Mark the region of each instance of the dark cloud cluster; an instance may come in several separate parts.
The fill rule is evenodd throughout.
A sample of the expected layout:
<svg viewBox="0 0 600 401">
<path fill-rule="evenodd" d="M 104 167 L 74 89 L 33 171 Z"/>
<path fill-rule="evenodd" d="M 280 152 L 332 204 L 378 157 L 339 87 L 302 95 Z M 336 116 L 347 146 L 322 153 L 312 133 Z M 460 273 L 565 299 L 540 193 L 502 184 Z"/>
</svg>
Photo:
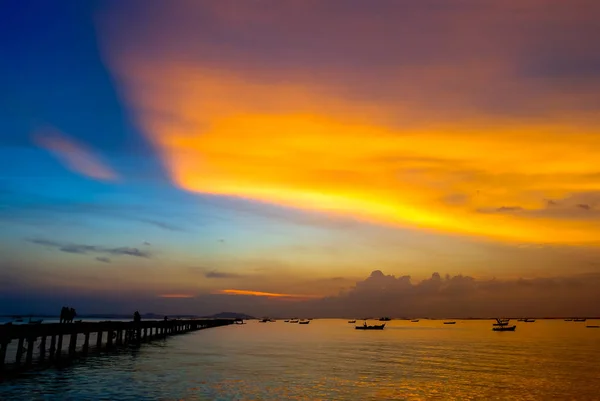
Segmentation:
<svg viewBox="0 0 600 401">
<path fill-rule="evenodd" d="M 117 256 L 122 255 L 144 258 L 150 258 L 152 253 L 132 247 L 118 247 L 114 248 L 92 245 L 60 242 L 44 239 L 29 239 L 28 241 L 31 243 L 57 249 L 63 252 L 77 254 L 105 254 Z M 102 257 L 97 258 L 97 260 L 108 263 L 111 261 L 108 258 Z"/>
<path fill-rule="evenodd" d="M 386 275 L 377 269 L 366 279 L 357 283 L 353 288 L 339 295 L 318 301 L 321 310 L 331 315 L 354 316 L 371 316 L 375 315 L 445 317 L 544 316 L 596 315 L 600 313 L 600 293 L 596 290 L 600 284 L 600 274 L 592 274 L 568 277 L 539 278 L 508 280 L 499 280 L 495 279 L 479 280 L 473 277 L 460 275 L 442 277 L 437 273 L 419 283 L 413 284 L 410 276 L 400 276 Z"/>
</svg>

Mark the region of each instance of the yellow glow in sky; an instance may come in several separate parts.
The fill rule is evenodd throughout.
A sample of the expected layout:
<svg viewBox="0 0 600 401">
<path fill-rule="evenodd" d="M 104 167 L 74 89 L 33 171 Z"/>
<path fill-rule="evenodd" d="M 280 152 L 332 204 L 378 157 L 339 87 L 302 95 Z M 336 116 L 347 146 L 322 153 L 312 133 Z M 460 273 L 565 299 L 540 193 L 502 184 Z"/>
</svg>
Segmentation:
<svg viewBox="0 0 600 401">
<path fill-rule="evenodd" d="M 467 123 L 463 121 L 424 122 L 404 129 L 397 123 L 391 123 L 395 105 L 346 100 L 319 91 L 317 86 L 283 83 L 250 82 L 235 75 L 166 63 L 162 65 L 130 66 L 124 70 L 128 98 L 136 107 L 139 124 L 161 153 L 173 180 L 179 187 L 195 192 L 236 196 L 299 208 L 349 216 L 388 225 L 408 226 L 443 232 L 513 241 L 571 244 L 596 242 L 598 230 L 585 208 L 585 193 L 600 190 L 600 179 L 595 175 L 600 138 L 593 127 L 573 127 L 560 118 L 539 122 L 513 122 L 476 115 Z"/>
</svg>

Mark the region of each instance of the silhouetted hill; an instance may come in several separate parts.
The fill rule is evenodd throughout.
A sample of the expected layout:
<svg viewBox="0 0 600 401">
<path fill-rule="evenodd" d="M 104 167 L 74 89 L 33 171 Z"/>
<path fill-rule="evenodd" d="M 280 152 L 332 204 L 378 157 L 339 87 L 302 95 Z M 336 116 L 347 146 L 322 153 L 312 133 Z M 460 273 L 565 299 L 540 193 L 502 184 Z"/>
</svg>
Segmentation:
<svg viewBox="0 0 600 401">
<path fill-rule="evenodd" d="M 255 319 L 255 317 L 245 314 L 241 313 L 229 312 L 222 312 L 209 316 L 204 316 L 207 318 L 213 318 L 232 319 Z"/>
</svg>

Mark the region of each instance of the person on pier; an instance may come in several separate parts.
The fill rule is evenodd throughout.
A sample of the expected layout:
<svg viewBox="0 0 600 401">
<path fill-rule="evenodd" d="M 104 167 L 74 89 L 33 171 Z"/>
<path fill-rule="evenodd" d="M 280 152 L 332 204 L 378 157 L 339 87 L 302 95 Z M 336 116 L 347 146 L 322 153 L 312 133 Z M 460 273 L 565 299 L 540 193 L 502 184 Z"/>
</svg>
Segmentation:
<svg viewBox="0 0 600 401">
<path fill-rule="evenodd" d="M 141 316 L 139 312 L 137 311 L 135 311 L 134 314 L 134 321 L 135 323 L 139 323 L 141 320 Z"/>
</svg>

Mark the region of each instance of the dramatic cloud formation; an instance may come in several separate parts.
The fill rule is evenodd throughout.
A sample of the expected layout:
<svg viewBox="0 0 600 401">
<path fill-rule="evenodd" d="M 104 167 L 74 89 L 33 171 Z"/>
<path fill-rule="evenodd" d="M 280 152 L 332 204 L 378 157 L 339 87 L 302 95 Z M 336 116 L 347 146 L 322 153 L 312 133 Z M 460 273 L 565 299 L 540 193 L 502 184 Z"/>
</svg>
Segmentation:
<svg viewBox="0 0 600 401">
<path fill-rule="evenodd" d="M 592 274 L 564 277 L 505 280 L 478 280 L 472 277 L 462 275 L 441 277 L 437 272 L 429 278 L 413 285 L 410 276 L 396 277 L 392 275 L 386 275 L 379 271 L 373 271 L 368 279 L 356 283 L 354 288 L 338 296 L 326 298 L 311 306 L 318 309 L 331 316 L 389 316 L 450 317 L 545 316 L 597 316 L 599 311 L 596 305 L 600 304 L 600 293 L 596 290 L 600 284 L 600 274 Z"/>
<path fill-rule="evenodd" d="M 141 250 L 137 248 L 127 247 L 108 248 L 100 246 L 69 243 L 64 243 L 43 239 L 30 239 L 29 242 L 39 245 L 41 245 L 58 249 L 63 252 L 78 254 L 99 253 L 103 253 L 117 256 L 118 255 L 124 255 L 144 258 L 148 258 L 152 255 L 150 252 Z M 97 258 L 95 259 L 104 262 L 110 262 L 110 260 L 106 258 Z"/>
<path fill-rule="evenodd" d="M 96 179 L 106 181 L 111 181 L 117 179 L 117 174 L 113 171 L 87 148 L 73 139 L 56 130 L 45 130 L 37 133 L 34 137 L 34 141 L 41 147 L 49 151 L 63 164 L 71 170 L 79 174 Z"/>
<path fill-rule="evenodd" d="M 548 200 L 600 193 L 596 148 L 600 147 L 600 136 L 593 116 L 600 111 L 600 74 L 594 73 L 600 48 L 591 38 L 600 35 L 594 16 L 600 6 L 592 2 L 516 2 L 487 3 L 471 0 L 449 8 L 442 0 L 413 3 L 385 1 L 372 8 L 357 2 L 264 2 L 257 4 L 184 2 L 162 7 L 157 3 L 134 11 L 139 24 L 131 26 L 128 12 L 107 16 L 100 25 L 106 57 L 144 133 L 159 150 L 175 184 L 190 191 L 242 197 L 372 221 L 512 241 L 582 244 L 598 242 L 598 219 L 595 215 L 566 218 L 544 213 L 534 216 L 522 211 L 544 211 Z"/>
</svg>

